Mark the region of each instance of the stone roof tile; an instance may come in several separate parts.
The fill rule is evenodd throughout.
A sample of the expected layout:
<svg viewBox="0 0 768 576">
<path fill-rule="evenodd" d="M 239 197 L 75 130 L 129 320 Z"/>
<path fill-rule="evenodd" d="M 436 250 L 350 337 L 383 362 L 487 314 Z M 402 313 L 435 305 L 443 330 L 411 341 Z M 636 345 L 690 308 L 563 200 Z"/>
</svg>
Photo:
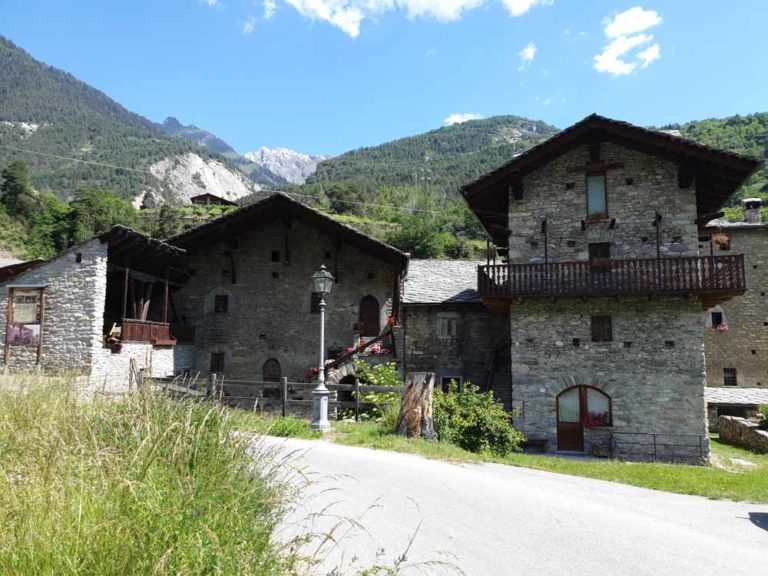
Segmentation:
<svg viewBox="0 0 768 576">
<path fill-rule="evenodd" d="M 407 278 L 405 282 L 403 304 L 473 303 L 481 302 L 477 290 L 477 266 L 486 262 L 471 260 L 411 260 Z"/>
<path fill-rule="evenodd" d="M 768 389 L 754 388 L 742 388 L 706 387 L 706 399 L 708 404 L 756 405 L 768 404 Z"/>
</svg>

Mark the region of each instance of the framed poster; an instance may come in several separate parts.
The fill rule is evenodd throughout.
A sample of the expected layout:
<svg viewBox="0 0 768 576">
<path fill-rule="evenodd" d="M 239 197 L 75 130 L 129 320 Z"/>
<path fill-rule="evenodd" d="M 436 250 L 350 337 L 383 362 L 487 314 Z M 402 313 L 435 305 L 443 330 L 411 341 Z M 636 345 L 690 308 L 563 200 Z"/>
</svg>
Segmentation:
<svg viewBox="0 0 768 576">
<path fill-rule="evenodd" d="M 11 347 L 29 347 L 37 349 L 37 362 L 40 363 L 41 349 L 41 338 L 44 320 L 45 298 L 44 287 L 9 287 L 6 326 L 5 350 L 3 360 L 6 365 L 8 361 Z"/>
</svg>

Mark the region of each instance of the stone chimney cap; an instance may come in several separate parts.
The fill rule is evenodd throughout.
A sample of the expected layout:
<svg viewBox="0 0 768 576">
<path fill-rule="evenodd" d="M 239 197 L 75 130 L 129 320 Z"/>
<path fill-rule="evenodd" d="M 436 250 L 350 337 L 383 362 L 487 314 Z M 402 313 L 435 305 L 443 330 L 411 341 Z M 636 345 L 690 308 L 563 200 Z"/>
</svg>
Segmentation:
<svg viewBox="0 0 768 576">
<path fill-rule="evenodd" d="M 760 198 L 744 198 L 746 199 L 742 199 L 741 204 L 756 203 L 760 203 L 761 205 L 764 201 Z"/>
</svg>

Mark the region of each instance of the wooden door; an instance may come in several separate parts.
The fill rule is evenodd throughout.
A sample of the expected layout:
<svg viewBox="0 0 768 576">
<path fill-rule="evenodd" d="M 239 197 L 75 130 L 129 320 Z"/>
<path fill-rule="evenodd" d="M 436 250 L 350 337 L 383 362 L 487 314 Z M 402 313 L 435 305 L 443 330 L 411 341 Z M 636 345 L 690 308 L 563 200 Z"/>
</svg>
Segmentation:
<svg viewBox="0 0 768 576">
<path fill-rule="evenodd" d="M 369 295 L 362 298 L 360 305 L 359 320 L 362 326 L 361 336 L 366 337 L 375 337 L 379 335 L 380 329 L 380 308 L 378 300 L 373 296 Z"/>
<path fill-rule="evenodd" d="M 582 408 L 581 391 L 580 387 L 573 387 L 561 393 L 557 399 L 557 428 L 558 450 L 565 451 L 583 451 L 584 447 L 584 440 L 582 418 Z"/>
</svg>

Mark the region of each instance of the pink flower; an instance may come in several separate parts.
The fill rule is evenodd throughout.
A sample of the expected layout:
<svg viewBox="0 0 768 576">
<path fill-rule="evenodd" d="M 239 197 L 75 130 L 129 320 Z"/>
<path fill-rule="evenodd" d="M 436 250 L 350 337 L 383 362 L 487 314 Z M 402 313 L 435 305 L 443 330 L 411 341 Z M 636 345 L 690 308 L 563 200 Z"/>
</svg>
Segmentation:
<svg viewBox="0 0 768 576">
<path fill-rule="evenodd" d="M 724 333 L 729 331 L 729 328 L 727 324 L 723 323 L 716 325 L 715 328 L 719 333 Z"/>
</svg>

